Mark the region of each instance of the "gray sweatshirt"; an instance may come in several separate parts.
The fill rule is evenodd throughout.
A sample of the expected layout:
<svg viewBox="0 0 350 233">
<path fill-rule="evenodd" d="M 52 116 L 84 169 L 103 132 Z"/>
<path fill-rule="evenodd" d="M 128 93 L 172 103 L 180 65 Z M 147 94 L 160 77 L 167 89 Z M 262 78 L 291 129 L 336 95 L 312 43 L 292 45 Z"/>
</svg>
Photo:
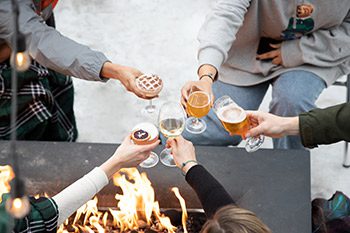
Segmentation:
<svg viewBox="0 0 350 233">
<path fill-rule="evenodd" d="M 219 71 L 219 79 L 226 83 L 242 86 L 249 86 L 264 82 L 276 77 L 285 72 L 293 70 L 303 70 L 315 73 L 329 85 L 341 76 L 350 73 L 350 0 L 240 0 L 218 0 L 215 7 L 207 17 L 199 33 L 198 37 L 200 44 L 198 55 L 199 65 L 210 64 L 216 67 Z M 282 41 L 281 51 L 284 66 L 275 65 L 270 61 L 255 60 L 261 36 Z"/>
<path fill-rule="evenodd" d="M 44 22 L 52 12 L 45 12 L 40 16 L 35 12 L 35 8 L 32 0 L 18 0 L 20 8 L 19 23 L 21 32 L 25 34 L 27 41 L 27 48 L 31 57 L 44 66 L 51 69 L 66 75 L 70 75 L 82 79 L 98 81 L 103 81 L 106 79 L 101 79 L 100 74 L 103 64 L 108 60 L 103 53 L 92 50 L 88 47 L 75 42 L 59 33 L 58 31 L 51 27 L 47 26 Z M 0 0 L 0 44 L 6 42 L 12 47 L 11 37 L 13 33 L 12 11 L 11 0 Z"/>
</svg>

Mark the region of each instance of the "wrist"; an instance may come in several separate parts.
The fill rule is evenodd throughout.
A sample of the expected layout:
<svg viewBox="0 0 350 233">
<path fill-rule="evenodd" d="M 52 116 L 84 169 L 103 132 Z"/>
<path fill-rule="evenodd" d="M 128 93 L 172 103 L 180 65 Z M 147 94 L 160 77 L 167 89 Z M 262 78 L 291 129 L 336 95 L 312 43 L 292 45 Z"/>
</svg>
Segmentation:
<svg viewBox="0 0 350 233">
<path fill-rule="evenodd" d="M 206 85 L 210 85 L 211 86 L 213 84 L 214 80 L 215 79 L 213 79 L 208 76 L 204 75 L 205 76 L 201 76 L 199 79 L 199 81 L 200 81 L 206 84 Z"/>
<path fill-rule="evenodd" d="M 192 167 L 197 165 L 199 163 L 195 160 L 188 160 L 186 161 L 181 164 L 181 168 L 180 168 L 182 172 L 183 175 L 186 175 L 187 173 Z"/>
<path fill-rule="evenodd" d="M 115 173 L 119 171 L 122 167 L 120 166 L 120 162 L 112 160 L 112 158 L 103 163 L 100 167 L 104 172 L 108 178 L 109 179 L 111 179 Z"/>
<path fill-rule="evenodd" d="M 103 65 L 101 72 L 101 77 L 106 78 L 116 79 L 120 81 L 121 81 L 122 77 L 120 74 L 120 72 L 123 68 L 123 66 L 116 64 L 115 64 L 111 62 L 105 62 Z"/>
<path fill-rule="evenodd" d="M 290 135 L 299 135 L 299 117 L 287 117 L 289 118 L 285 118 L 284 129 L 284 134 L 285 136 Z"/>
</svg>

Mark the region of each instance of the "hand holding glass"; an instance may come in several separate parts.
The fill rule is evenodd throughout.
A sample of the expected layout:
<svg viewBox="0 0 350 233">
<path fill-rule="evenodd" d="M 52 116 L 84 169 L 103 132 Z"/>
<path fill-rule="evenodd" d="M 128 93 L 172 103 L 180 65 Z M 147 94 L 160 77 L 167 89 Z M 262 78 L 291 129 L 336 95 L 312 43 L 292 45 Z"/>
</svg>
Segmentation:
<svg viewBox="0 0 350 233">
<path fill-rule="evenodd" d="M 225 129 L 232 135 L 240 135 L 244 139 L 246 134 L 251 126 L 249 120 L 245 111 L 238 105 L 228 96 L 223 96 L 215 101 L 213 108 L 218 117 L 222 123 Z M 259 136 L 246 138 L 246 144 L 245 148 L 247 152 L 254 152 L 260 148 L 264 141 L 264 135 Z"/>
<path fill-rule="evenodd" d="M 180 104 L 176 102 L 167 102 L 162 105 L 159 114 L 159 126 L 160 130 L 165 137 L 170 138 L 174 138 L 181 135 L 184 129 L 185 125 L 185 120 L 186 116 L 184 110 Z M 170 167 L 176 167 L 175 162 L 171 154 L 171 149 L 164 149 L 160 155 L 160 159 L 163 164 Z"/>
</svg>

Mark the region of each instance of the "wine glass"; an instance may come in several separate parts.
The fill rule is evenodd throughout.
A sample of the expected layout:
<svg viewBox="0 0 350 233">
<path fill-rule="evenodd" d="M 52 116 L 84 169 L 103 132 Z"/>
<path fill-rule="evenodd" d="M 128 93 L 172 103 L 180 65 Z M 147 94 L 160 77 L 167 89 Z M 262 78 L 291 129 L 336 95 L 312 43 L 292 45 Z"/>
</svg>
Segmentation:
<svg viewBox="0 0 350 233">
<path fill-rule="evenodd" d="M 175 138 L 181 135 L 185 127 L 186 115 L 184 110 L 181 104 L 176 102 L 167 102 L 162 105 L 159 114 L 159 118 L 158 118 L 160 130 L 165 137 L 170 138 Z M 172 155 L 171 154 L 171 149 L 165 148 L 160 154 L 160 161 L 165 165 L 171 167 L 176 167 L 176 165 Z"/>
<path fill-rule="evenodd" d="M 223 125 L 226 130 L 232 135 L 240 135 L 243 139 L 247 132 L 251 127 L 251 124 L 248 119 L 245 111 L 228 96 L 223 96 L 215 101 L 213 109 Z M 245 148 L 247 152 L 253 152 L 259 149 L 263 143 L 265 137 L 262 135 L 258 135 L 260 136 L 246 138 L 246 143 Z"/>
<path fill-rule="evenodd" d="M 186 110 L 189 116 L 192 116 L 186 120 L 186 130 L 191 133 L 194 134 L 198 134 L 202 133 L 206 130 L 207 126 L 204 120 L 198 118 L 201 118 L 205 116 L 209 113 L 211 106 L 211 99 L 209 94 L 203 91 L 194 91 L 190 93 L 187 103 Z"/>
<path fill-rule="evenodd" d="M 142 109 L 142 113 L 145 115 L 154 113 L 156 110 L 156 106 L 154 105 L 152 100 L 159 94 L 163 87 L 163 83 L 162 79 L 158 76 L 154 74 L 144 74 L 136 78 L 135 83 L 136 81 L 136 86 L 140 91 L 143 94 L 147 97 L 151 98 L 148 105 L 147 105 Z"/>
</svg>

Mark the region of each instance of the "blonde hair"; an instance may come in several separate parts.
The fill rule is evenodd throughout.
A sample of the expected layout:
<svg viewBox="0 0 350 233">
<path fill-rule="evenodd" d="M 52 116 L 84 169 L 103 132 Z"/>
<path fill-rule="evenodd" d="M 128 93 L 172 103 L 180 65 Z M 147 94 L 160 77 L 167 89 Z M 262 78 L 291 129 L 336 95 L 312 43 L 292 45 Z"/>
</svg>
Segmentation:
<svg viewBox="0 0 350 233">
<path fill-rule="evenodd" d="M 201 233 L 271 233 L 271 230 L 252 212 L 238 207 L 233 205 L 229 205 L 222 208 L 217 211 L 213 217 L 213 218 L 207 221 L 202 228 Z"/>
</svg>

